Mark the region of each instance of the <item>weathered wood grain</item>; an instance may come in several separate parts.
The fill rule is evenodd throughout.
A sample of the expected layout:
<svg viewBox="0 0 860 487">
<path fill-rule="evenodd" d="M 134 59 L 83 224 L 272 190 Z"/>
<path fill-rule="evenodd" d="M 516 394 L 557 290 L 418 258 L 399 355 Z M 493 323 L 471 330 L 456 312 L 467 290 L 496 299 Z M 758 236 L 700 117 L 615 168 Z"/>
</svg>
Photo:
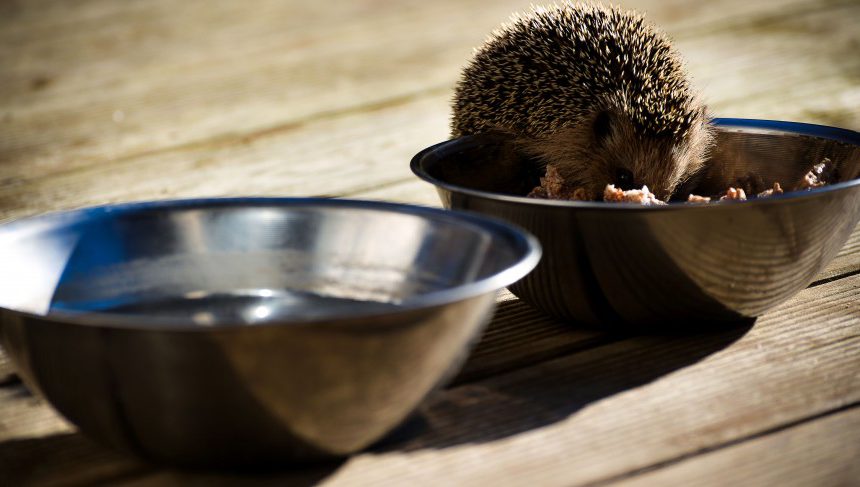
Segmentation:
<svg viewBox="0 0 860 487">
<path fill-rule="evenodd" d="M 854 231 L 838 254 L 816 278 L 816 282 L 833 279 L 849 274 L 860 272 L 860 225 Z"/>
<path fill-rule="evenodd" d="M 0 444 L 0 486 L 76 486 L 113 484 L 119 479 L 130 476 L 145 475 L 151 472 L 152 467 L 128 456 L 116 453 L 94 444 L 78 433 L 62 433 L 50 435 L 29 437 L 25 439 L 6 441 Z"/>
<path fill-rule="evenodd" d="M 10 359 L 3 352 L 0 348 L 0 386 L 4 385 L 10 382 L 13 382 L 17 379 L 14 376 L 14 367 Z"/>
<path fill-rule="evenodd" d="M 303 120 L 440 89 L 449 89 L 470 49 L 511 12 L 525 6 L 520 2 L 461 1 L 454 8 L 443 2 L 399 2 L 395 4 L 366 0 L 333 7 L 324 3 L 259 1 L 251 5 L 228 2 L 171 2 L 160 0 L 120 7 L 105 1 L 82 2 L 74 7 L 24 3 L 7 6 L 0 18 L 0 84 L 5 87 L 0 93 L 0 158 L 5 164 L 3 179 L 12 184 L 56 171 L 133 157 L 176 147 L 267 131 Z M 799 0 L 781 0 L 763 5 L 739 0 L 725 0 L 716 5 L 676 1 L 637 0 L 628 5 L 649 12 L 650 18 L 678 38 L 694 35 L 698 29 L 726 29 L 764 14 L 781 16 L 804 15 L 811 6 Z M 841 2 L 820 1 L 815 8 Z"/>
<path fill-rule="evenodd" d="M 394 182 L 383 187 L 349 193 L 344 196 L 351 198 L 391 201 L 412 204 L 428 206 L 440 206 L 440 200 L 434 186 L 415 177 L 408 177 L 407 179 Z"/>
<path fill-rule="evenodd" d="M 831 8 L 814 9 L 805 15 L 754 19 L 727 32 L 679 41 L 679 46 L 688 60 L 690 69 L 716 116 L 766 118 L 812 122 L 860 130 L 860 64 L 850 61 L 860 44 L 860 31 L 854 27 L 860 12 L 860 3 L 850 2 Z M 824 49 L 809 48 L 810 43 L 828 46 Z"/>
<path fill-rule="evenodd" d="M 593 330 L 581 329 L 547 316 L 506 292 L 511 297 L 500 302 L 492 320 L 453 383 L 471 382 L 566 354 L 601 345 L 620 338 Z"/>
<path fill-rule="evenodd" d="M 857 485 L 860 479 L 860 408 L 855 407 L 848 410 L 831 415 L 717 451 L 697 456 L 670 466 L 629 478 L 610 485 L 625 486 L 681 485 L 712 486 L 779 486 L 786 487 L 799 486 L 846 486 Z"/>
<path fill-rule="evenodd" d="M 124 200 L 227 195 L 334 195 L 378 187 L 392 181 L 401 181 L 410 177 L 408 159 L 423 147 L 445 138 L 447 131 L 447 95 L 443 95 L 319 121 L 247 138 L 230 139 L 221 144 L 212 144 L 101 165 L 88 166 L 79 170 L 47 176 L 0 191 L 0 217 L 9 217 L 46 210 Z"/>
<path fill-rule="evenodd" d="M 0 409 L 1 413 L 0 418 L 0 441 L 33 436 L 36 437 L 54 433 L 70 431 L 72 427 L 53 410 L 40 398 L 30 393 L 19 382 L 7 382 L 0 386 Z"/>
<path fill-rule="evenodd" d="M 392 99 L 351 112 L 280 125 L 249 134 L 243 132 L 229 133 L 201 143 L 190 143 L 167 150 L 116 158 L 109 163 L 65 164 L 61 171 L 41 172 L 32 160 L 20 168 L 33 176 L 24 179 L 13 175 L 18 164 L 0 166 L 8 182 L 0 187 L 0 220 L 55 209 L 124 200 L 226 195 L 363 195 L 363 191 L 371 192 L 370 197 L 386 198 L 386 194 L 397 195 L 399 185 L 413 180 L 407 162 L 418 150 L 447 137 L 449 90 L 445 87 L 429 94 Z M 831 22 L 836 33 L 854 32 L 845 25 L 852 16 L 860 15 L 857 4 L 809 12 L 799 18 L 779 16 L 767 22 L 776 32 L 772 41 L 762 42 L 752 26 L 734 31 L 718 31 L 680 43 L 681 48 L 690 50 L 691 68 L 706 85 L 705 90 L 718 114 L 768 117 L 825 122 L 838 115 L 845 125 L 860 127 L 860 103 L 852 104 L 860 72 L 860 57 L 848 55 L 859 40 L 855 34 L 835 34 L 826 56 L 818 49 L 815 34 L 822 23 Z M 790 84 L 779 84 L 796 65 L 807 66 L 807 71 L 787 78 Z M 758 102 L 762 108 L 759 113 L 750 112 L 748 107 Z M 719 52 L 713 53 L 713 45 L 721 45 Z M 751 99 L 740 97 L 740 93 L 750 93 Z M 799 25 L 807 30 L 789 31 Z M 758 25 L 751 18 L 748 25 Z"/>
</svg>

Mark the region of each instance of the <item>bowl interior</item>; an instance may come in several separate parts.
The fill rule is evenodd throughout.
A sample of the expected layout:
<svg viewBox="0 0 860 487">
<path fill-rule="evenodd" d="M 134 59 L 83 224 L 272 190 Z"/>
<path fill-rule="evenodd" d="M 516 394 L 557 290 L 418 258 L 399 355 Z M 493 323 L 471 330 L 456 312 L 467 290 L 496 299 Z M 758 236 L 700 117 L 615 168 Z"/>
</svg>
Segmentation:
<svg viewBox="0 0 860 487">
<path fill-rule="evenodd" d="M 533 250 L 524 236 L 508 226 L 439 211 L 394 205 L 327 200 L 211 200 L 98 208 L 20 221 L 0 228 L 0 260 L 5 271 L 0 278 L 0 307 L 33 313 L 110 313 L 183 324 L 209 325 L 310 320 L 378 313 L 420 304 L 434 294 L 485 281 L 522 261 Z"/>
<path fill-rule="evenodd" d="M 828 183 L 836 184 L 857 179 L 860 175 L 860 134 L 852 131 L 799 123 L 726 119 L 717 119 L 715 123 L 717 131 L 716 142 L 705 170 L 677 189 L 672 201 L 685 201 L 690 193 L 708 196 L 723 193 L 730 186 L 743 187 L 748 194 L 755 194 L 770 188 L 777 182 L 788 192 L 794 189 L 806 173 L 816 164 L 828 159 Z M 538 184 L 543 171 L 539 163 L 518 151 L 508 140 L 497 135 L 481 135 L 461 138 L 456 144 L 443 143 L 418 155 L 413 162 L 413 169 L 418 175 L 451 189 L 460 189 L 511 196 L 525 196 Z"/>
</svg>

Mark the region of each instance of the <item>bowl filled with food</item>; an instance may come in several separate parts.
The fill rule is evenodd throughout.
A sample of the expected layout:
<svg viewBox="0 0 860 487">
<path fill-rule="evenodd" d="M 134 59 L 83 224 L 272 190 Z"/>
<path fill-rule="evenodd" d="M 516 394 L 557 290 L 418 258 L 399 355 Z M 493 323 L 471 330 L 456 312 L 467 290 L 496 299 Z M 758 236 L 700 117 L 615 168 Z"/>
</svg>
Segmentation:
<svg viewBox="0 0 860 487">
<path fill-rule="evenodd" d="M 26 383 L 83 432 L 102 443 L 150 459 L 188 465 L 232 465 L 344 455 L 370 445 L 402 421 L 430 391 L 455 372 L 494 309 L 496 292 L 530 272 L 541 256 L 535 238 L 510 225 L 482 217 L 404 205 L 343 200 L 242 198 L 174 201 L 113 205 L 40 216 L 0 225 L 0 342 Z"/>
<path fill-rule="evenodd" d="M 542 243 L 545 255 L 536 270 L 510 288 L 519 297 L 553 316 L 598 326 L 634 326 L 675 325 L 689 328 L 759 316 L 807 286 L 842 247 L 860 218 L 860 133 L 848 130 L 800 123 L 737 119 L 713 120 L 713 147 L 694 175 L 678 183 L 670 194 L 656 196 L 647 186 L 625 187 L 625 177 L 603 182 L 603 192 L 588 188 L 585 193 L 547 165 L 535 160 L 511 139 L 492 133 L 457 138 L 428 148 L 413 157 L 411 168 L 416 175 L 436 186 L 444 207 L 502 217 L 531 231 Z"/>
<path fill-rule="evenodd" d="M 476 51 L 457 81 L 451 106 L 451 140 L 422 151 L 412 161 L 413 173 L 436 186 L 445 207 L 503 217 L 528 229 L 540 238 L 545 251 L 540 267 L 510 290 L 551 315 L 594 325 L 649 326 L 671 324 L 684 327 L 758 316 L 806 286 L 839 249 L 857 222 L 860 205 L 858 133 L 847 130 L 784 122 L 714 119 L 705 94 L 697 90 L 682 55 L 666 34 L 635 11 L 585 2 L 532 7 L 494 30 Z"/>
</svg>

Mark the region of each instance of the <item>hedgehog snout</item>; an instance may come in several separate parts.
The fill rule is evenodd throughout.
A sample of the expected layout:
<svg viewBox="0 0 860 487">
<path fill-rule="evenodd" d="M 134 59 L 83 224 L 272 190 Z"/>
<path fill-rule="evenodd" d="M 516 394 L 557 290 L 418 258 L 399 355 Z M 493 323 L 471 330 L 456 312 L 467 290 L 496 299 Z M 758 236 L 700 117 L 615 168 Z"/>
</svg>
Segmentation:
<svg viewBox="0 0 860 487">
<path fill-rule="evenodd" d="M 635 189 L 637 186 L 633 172 L 628 169 L 624 168 L 616 168 L 614 176 L 614 185 L 619 188 L 626 191 L 627 190 Z"/>
</svg>

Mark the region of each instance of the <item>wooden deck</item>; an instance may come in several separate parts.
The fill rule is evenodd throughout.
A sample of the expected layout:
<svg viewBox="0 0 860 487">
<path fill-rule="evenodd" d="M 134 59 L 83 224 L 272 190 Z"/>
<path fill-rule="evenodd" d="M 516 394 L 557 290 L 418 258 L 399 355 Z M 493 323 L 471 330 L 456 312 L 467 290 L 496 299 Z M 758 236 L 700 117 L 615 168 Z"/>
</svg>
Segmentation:
<svg viewBox="0 0 860 487">
<path fill-rule="evenodd" d="M 407 162 L 418 150 L 446 138 L 452 85 L 473 49 L 495 25 L 530 2 L 505 0 L 304 2 L 273 0 L 247 2 L 205 1 L 0 1 L 0 221 L 53 210 L 114 201 L 221 195 L 321 195 L 358 197 L 438 205 L 434 190 L 411 175 Z M 611 336 L 552 321 L 506 294 L 487 333 L 456 382 L 423 406 L 420 423 L 366 452 L 334 464 L 253 475 L 228 475 L 173 470 L 143 463 L 92 444 L 17 381 L 10 364 L 0 355 L 0 485 L 85 484 L 164 485 L 302 484 L 685 485 L 860 485 L 860 227 L 817 282 L 749 327 L 717 333 L 677 337 Z M 629 0 L 623 4 L 643 11 L 674 38 L 715 115 L 783 119 L 860 129 L 860 3 L 856 0 L 687 1 Z"/>
</svg>

